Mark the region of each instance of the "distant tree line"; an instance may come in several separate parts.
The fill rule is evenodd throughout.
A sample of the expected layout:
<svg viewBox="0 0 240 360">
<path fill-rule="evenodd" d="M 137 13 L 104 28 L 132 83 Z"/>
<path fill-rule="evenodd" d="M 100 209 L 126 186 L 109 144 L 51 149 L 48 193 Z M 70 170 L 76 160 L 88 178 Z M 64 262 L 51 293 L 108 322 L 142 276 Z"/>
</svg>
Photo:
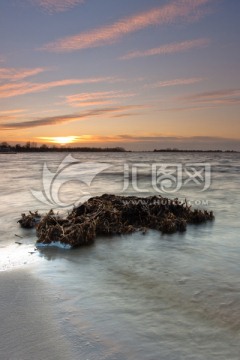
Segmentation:
<svg viewBox="0 0 240 360">
<path fill-rule="evenodd" d="M 39 145 L 33 142 L 25 142 L 27 143 L 23 145 L 21 144 L 11 145 L 4 141 L 4 142 L 0 143 L 0 151 L 5 152 L 10 152 L 8 151 L 15 152 L 67 152 L 65 151 L 72 152 L 78 152 L 76 151 L 83 152 L 126 152 L 125 148 L 119 147 L 103 147 L 105 148 L 97 147 L 77 147 L 63 146 L 65 147 L 55 145 L 51 145 L 43 144 Z"/>
<path fill-rule="evenodd" d="M 62 146 L 56 145 L 38 144 L 34 142 L 29 141 L 24 144 L 11 145 L 5 141 L 0 143 L 0 152 L 130 152 L 122 147 L 78 147 L 80 146 L 75 147 L 67 146 L 68 145 Z M 233 150 L 187 150 L 183 150 L 175 148 L 165 148 L 163 149 L 154 149 L 153 152 L 182 152 L 195 153 L 199 152 L 203 153 L 207 152 L 218 153 L 239 153 L 239 151 Z M 148 150 L 143 152 L 149 152 Z"/>
</svg>

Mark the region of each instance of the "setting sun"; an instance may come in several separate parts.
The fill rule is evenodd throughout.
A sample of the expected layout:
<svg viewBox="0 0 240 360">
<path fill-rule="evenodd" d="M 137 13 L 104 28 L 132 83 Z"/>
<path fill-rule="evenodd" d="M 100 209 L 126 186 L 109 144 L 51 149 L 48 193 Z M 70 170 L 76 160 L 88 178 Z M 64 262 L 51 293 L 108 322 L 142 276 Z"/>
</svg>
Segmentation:
<svg viewBox="0 0 240 360">
<path fill-rule="evenodd" d="M 54 143 L 60 144 L 62 145 L 72 143 L 76 140 L 76 137 L 74 136 L 68 136 L 64 137 L 53 137 L 52 139 Z"/>
<path fill-rule="evenodd" d="M 78 138 L 77 136 L 66 136 L 64 137 L 41 137 L 41 140 L 46 140 L 48 142 L 61 145 L 70 144 L 75 142 L 79 139 Z"/>
</svg>

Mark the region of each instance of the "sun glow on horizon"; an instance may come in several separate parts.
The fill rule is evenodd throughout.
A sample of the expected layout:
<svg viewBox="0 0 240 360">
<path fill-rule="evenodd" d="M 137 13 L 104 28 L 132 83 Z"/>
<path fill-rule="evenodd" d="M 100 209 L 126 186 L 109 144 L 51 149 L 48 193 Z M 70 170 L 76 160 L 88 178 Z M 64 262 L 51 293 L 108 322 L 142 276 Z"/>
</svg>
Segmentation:
<svg viewBox="0 0 240 360">
<path fill-rule="evenodd" d="M 43 137 L 39 138 L 42 140 L 46 140 L 48 142 L 61 145 L 71 144 L 74 143 L 80 139 L 76 136 L 62 136 L 60 137 Z"/>
</svg>

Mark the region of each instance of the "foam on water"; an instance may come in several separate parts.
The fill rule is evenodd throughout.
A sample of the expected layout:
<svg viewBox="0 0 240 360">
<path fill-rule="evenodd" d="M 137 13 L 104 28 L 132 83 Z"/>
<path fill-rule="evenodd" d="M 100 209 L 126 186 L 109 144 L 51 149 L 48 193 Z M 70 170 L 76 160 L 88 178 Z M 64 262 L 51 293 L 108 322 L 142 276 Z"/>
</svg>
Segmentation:
<svg viewBox="0 0 240 360">
<path fill-rule="evenodd" d="M 70 249 L 72 248 L 71 245 L 62 243 L 60 241 L 57 241 L 53 242 L 49 243 L 51 244 L 37 243 L 36 246 L 38 248 L 45 248 L 54 247 L 62 249 Z"/>
</svg>

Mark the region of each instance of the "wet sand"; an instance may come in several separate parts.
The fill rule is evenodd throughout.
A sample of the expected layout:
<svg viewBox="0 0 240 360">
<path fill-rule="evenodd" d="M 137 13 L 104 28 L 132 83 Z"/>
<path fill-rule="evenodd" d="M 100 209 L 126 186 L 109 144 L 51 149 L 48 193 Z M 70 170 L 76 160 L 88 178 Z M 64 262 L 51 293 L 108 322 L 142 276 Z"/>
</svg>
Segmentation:
<svg viewBox="0 0 240 360">
<path fill-rule="evenodd" d="M 9 360 L 40 360 L 44 359 L 59 360 L 73 359 L 74 357 L 71 350 L 70 345 L 63 336 L 61 326 L 52 311 L 55 301 L 54 294 L 51 294 L 40 280 L 36 279 L 27 272 L 22 270 L 15 270 L 7 272 L 0 272 L 0 359 Z"/>
</svg>

